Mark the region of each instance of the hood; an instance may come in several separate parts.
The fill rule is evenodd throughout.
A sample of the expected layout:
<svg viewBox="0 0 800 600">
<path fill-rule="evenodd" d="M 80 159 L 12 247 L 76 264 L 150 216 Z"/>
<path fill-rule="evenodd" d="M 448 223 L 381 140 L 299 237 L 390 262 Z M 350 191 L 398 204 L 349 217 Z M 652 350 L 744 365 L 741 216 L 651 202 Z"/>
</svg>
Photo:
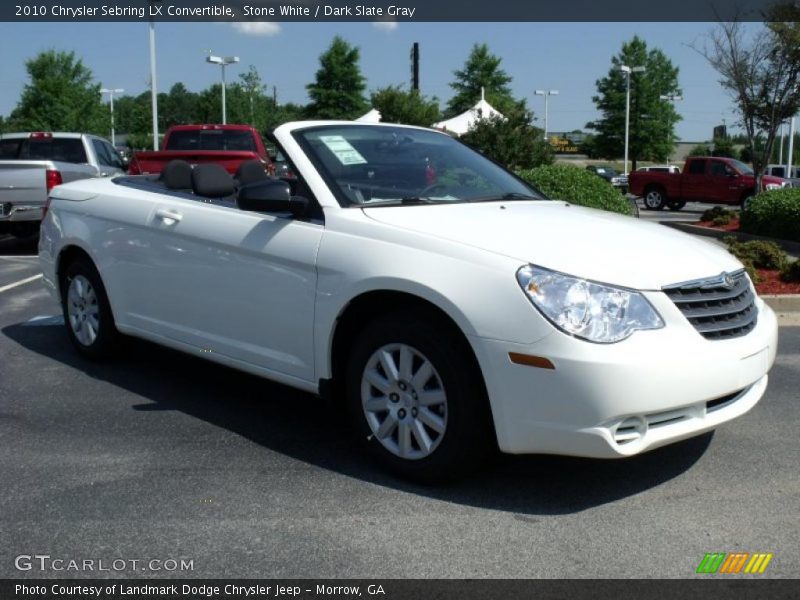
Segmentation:
<svg viewBox="0 0 800 600">
<path fill-rule="evenodd" d="M 581 207 L 558 201 L 513 201 L 469 204 L 383 207 L 363 208 L 364 213 L 370 218 L 382 223 L 450 240 L 568 274 L 601 282 L 643 290 L 655 290 L 667 285 L 716 275 L 740 269 L 742 265 L 723 248 L 709 242 L 664 226 L 608 212 Z"/>
</svg>

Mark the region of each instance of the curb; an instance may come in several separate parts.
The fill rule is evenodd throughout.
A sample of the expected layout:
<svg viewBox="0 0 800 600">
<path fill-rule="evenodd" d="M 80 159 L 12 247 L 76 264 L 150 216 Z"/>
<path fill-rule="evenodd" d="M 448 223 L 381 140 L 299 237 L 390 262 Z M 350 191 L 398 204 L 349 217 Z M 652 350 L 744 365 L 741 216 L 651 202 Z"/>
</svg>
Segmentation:
<svg viewBox="0 0 800 600">
<path fill-rule="evenodd" d="M 800 294 L 788 294 L 784 295 L 760 295 L 759 297 L 773 309 L 777 313 L 798 313 L 800 316 Z"/>
<path fill-rule="evenodd" d="M 690 222 L 676 221 L 659 221 L 660 224 L 691 234 L 719 239 L 730 236 L 736 237 L 739 241 L 770 241 L 775 243 L 787 253 L 795 257 L 800 257 L 800 243 L 791 241 L 739 232 L 735 232 L 723 231 L 711 228 L 694 225 Z"/>
</svg>

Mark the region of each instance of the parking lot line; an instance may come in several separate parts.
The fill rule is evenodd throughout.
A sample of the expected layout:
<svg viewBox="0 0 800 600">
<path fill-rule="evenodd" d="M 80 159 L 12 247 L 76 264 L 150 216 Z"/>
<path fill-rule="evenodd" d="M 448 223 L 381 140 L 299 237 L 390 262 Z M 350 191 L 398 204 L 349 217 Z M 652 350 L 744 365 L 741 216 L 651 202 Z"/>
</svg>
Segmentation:
<svg viewBox="0 0 800 600">
<path fill-rule="evenodd" d="M 41 273 L 31 277 L 9 284 L 0 288 L 0 293 L 4 292 L 23 285 L 34 281 L 43 277 Z"/>
</svg>

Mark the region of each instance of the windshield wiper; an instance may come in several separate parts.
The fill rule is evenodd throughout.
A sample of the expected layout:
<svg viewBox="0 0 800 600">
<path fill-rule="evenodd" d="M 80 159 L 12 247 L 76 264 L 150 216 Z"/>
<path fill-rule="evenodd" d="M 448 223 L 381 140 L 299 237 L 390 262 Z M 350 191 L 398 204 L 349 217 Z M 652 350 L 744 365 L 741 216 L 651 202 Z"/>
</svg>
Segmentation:
<svg viewBox="0 0 800 600">
<path fill-rule="evenodd" d="M 485 202 L 511 200 L 541 200 L 541 198 L 527 194 L 516 192 L 509 192 L 504 194 L 472 198 L 467 201 L 472 202 Z"/>
<path fill-rule="evenodd" d="M 425 197 L 403 197 L 405 198 L 378 201 L 374 202 L 367 201 L 359 204 L 359 206 L 363 208 L 375 206 L 386 206 L 409 205 L 439 204 L 437 203 L 448 202 L 445 200 L 441 200 Z"/>
</svg>

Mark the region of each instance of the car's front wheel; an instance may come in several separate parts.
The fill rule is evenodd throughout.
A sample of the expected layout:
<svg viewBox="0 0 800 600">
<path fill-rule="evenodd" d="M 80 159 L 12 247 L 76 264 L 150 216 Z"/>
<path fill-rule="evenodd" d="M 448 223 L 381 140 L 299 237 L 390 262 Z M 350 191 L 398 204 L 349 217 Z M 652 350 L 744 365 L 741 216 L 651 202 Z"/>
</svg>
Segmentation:
<svg viewBox="0 0 800 600">
<path fill-rule="evenodd" d="M 115 351 L 119 335 L 114 322 L 106 292 L 96 268 L 87 258 L 79 257 L 66 266 L 61 283 L 62 306 L 65 324 L 70 340 L 79 352 L 93 359 L 107 358 Z"/>
<path fill-rule="evenodd" d="M 434 319 L 416 316 L 393 315 L 379 318 L 363 330 L 353 345 L 347 373 L 346 391 L 349 410 L 359 436 L 373 455 L 394 473 L 419 481 L 430 483 L 454 478 L 481 465 L 488 454 L 492 444 L 493 428 L 482 378 L 465 342 L 457 338 L 448 328 L 440 326 Z"/>
</svg>

